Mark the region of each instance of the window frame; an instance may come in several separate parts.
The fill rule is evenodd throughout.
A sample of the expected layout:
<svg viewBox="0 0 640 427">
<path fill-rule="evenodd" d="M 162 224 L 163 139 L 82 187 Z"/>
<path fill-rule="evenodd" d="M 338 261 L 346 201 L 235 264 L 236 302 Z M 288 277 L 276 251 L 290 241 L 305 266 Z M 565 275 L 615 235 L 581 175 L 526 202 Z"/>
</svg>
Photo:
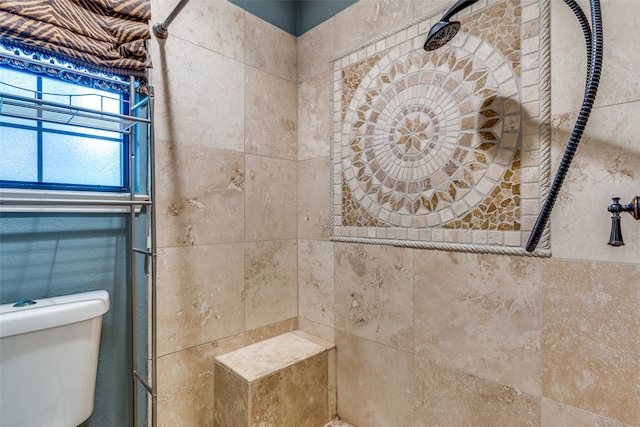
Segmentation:
<svg viewBox="0 0 640 427">
<path fill-rule="evenodd" d="M 56 78 L 48 73 L 53 73 L 69 84 L 77 84 L 75 80 L 80 80 L 85 84 L 78 84 L 112 93 L 120 99 L 120 114 L 100 114 L 98 110 L 83 109 L 98 117 L 111 116 L 111 122 L 118 121 L 122 123 L 121 129 L 112 131 L 118 133 L 119 137 L 95 136 L 99 140 L 116 142 L 121 146 L 120 164 L 121 186 L 116 186 L 42 182 L 42 135 L 48 133 L 92 138 L 92 136 L 78 131 L 78 123 L 68 123 L 72 128 L 68 131 L 55 127 L 46 130 L 48 120 L 39 120 L 35 117 L 28 117 L 34 124 L 3 123 L 3 127 L 28 129 L 37 133 L 38 145 L 38 182 L 0 180 L 0 212 L 103 212 L 110 213 L 129 212 L 131 204 L 135 204 L 138 210 L 149 200 L 148 177 L 149 166 L 138 163 L 143 156 L 148 164 L 149 154 L 143 147 L 148 147 L 151 136 L 150 118 L 131 115 L 132 110 L 141 111 L 139 105 L 150 102 L 148 96 L 134 105 L 131 98 L 138 102 L 139 98 L 134 90 L 136 82 L 131 77 L 129 81 L 74 69 L 49 62 L 44 64 L 36 58 L 26 58 L 0 52 L 0 66 L 4 67 L 8 64 L 7 60 L 18 61 L 19 67 L 9 66 L 37 77 L 39 95 L 35 100 L 34 105 L 41 101 L 42 78 Z M 146 132 L 138 133 L 133 129 L 148 125 Z M 82 110 L 78 106 L 70 106 L 69 110 Z M 150 114 L 150 105 L 146 105 L 146 116 Z M 106 90 L 102 87 L 115 88 L 119 90 Z M 139 156 L 141 150 L 145 150 L 142 157 Z M 2 96 L 0 96 L 0 108 L 2 105 Z M 142 188 L 142 194 L 135 193 Z M 41 117 L 41 110 L 37 114 Z"/>
</svg>

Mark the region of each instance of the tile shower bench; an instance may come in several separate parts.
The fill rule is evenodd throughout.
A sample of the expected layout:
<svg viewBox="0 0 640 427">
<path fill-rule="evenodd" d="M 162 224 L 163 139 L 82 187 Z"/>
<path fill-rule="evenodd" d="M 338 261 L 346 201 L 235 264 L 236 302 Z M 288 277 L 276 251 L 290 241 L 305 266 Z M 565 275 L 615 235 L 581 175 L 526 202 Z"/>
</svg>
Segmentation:
<svg viewBox="0 0 640 427">
<path fill-rule="evenodd" d="M 214 427 L 232 426 L 243 427 L 266 426 L 301 426 L 317 427 L 325 425 L 335 414 L 335 378 L 334 369 L 335 345 L 312 335 L 299 331 L 293 331 L 239 349 L 216 357 L 214 369 Z"/>
</svg>

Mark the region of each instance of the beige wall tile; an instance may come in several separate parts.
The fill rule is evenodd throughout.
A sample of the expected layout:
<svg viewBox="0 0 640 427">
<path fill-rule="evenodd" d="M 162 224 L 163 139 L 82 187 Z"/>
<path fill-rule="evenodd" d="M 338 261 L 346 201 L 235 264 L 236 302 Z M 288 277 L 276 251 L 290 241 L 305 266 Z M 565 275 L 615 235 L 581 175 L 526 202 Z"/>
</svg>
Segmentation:
<svg viewBox="0 0 640 427">
<path fill-rule="evenodd" d="M 551 46 L 551 55 L 552 65 L 551 70 L 552 82 L 557 85 L 553 85 L 551 106 L 553 114 L 565 113 L 579 110 L 584 94 L 584 87 L 587 74 L 587 62 L 585 40 L 580 25 L 571 9 L 563 2 L 551 2 L 552 13 L 551 26 L 551 35 L 553 42 Z M 589 14 L 589 5 L 586 4 L 586 13 Z"/>
<path fill-rule="evenodd" d="M 338 56 L 359 46 L 389 31 L 398 29 L 413 18 L 413 5 L 411 0 L 364 0 L 358 2 L 336 15 L 335 20 L 335 33 L 334 37 L 335 55 Z"/>
<path fill-rule="evenodd" d="M 338 397 L 338 413 L 340 418 L 356 426 L 371 427 L 409 427 L 414 425 L 414 410 L 413 406 L 414 392 L 414 368 L 413 355 L 340 331 L 336 331 L 336 358 Z"/>
<path fill-rule="evenodd" d="M 216 356 L 236 349 L 242 346 L 243 341 L 239 334 L 232 337 L 211 342 L 195 347 L 160 357 L 157 362 L 158 382 L 158 427 L 185 427 L 196 426 L 209 427 L 213 425 L 213 401 L 212 397 L 214 388 L 213 361 Z"/>
<path fill-rule="evenodd" d="M 299 119 L 298 130 L 299 148 L 298 155 L 298 159 L 302 160 L 330 155 L 330 137 L 329 72 L 318 74 L 314 77 L 304 81 L 298 85 L 298 115 Z"/>
<path fill-rule="evenodd" d="M 547 399 L 542 399 L 542 427 L 565 427 L 569 426 L 574 427 L 631 427 L 630 425 L 604 417 L 557 402 Z"/>
<path fill-rule="evenodd" d="M 240 62 L 175 37 L 170 36 L 161 46 L 154 37 L 151 50 L 153 63 L 153 84 L 155 88 L 155 117 L 154 132 L 156 137 L 186 146 L 205 146 L 243 152 L 244 148 L 244 66 Z"/>
<path fill-rule="evenodd" d="M 632 64 L 640 64 L 640 50 L 629 40 L 637 40 L 640 36 L 640 23 L 637 18 L 640 13 L 640 3 L 635 0 L 603 0 L 601 4 L 602 10 L 604 41 L 603 70 L 595 105 L 601 106 L 640 100 L 640 68 Z M 563 2 L 551 1 L 552 13 L 551 27 L 552 47 L 551 53 L 553 90 L 552 97 L 552 112 L 555 114 L 578 111 L 582 102 L 587 70 L 585 40 L 580 26 L 572 11 Z M 590 12 L 589 0 L 576 1 L 589 16 Z"/>
<path fill-rule="evenodd" d="M 414 16 L 415 18 L 419 18 L 427 16 L 433 16 L 439 20 L 442 14 L 451 7 L 452 7 L 455 2 L 451 2 L 450 0 L 413 0 Z M 425 42 L 426 40 L 426 33 L 425 35 Z"/>
<path fill-rule="evenodd" d="M 298 85 L 298 114 L 299 118 L 298 131 L 298 160 L 304 160 L 329 155 L 330 149 L 329 120 L 330 120 L 329 109 L 329 73 L 320 73 L 314 77 L 304 81 Z"/>
<path fill-rule="evenodd" d="M 638 133 L 636 124 L 640 115 L 640 101 L 598 108 L 593 111 L 587 128 L 560 192 L 551 217 L 552 252 L 557 257 L 626 262 L 639 262 L 640 244 L 640 223 L 627 213 L 622 214 L 622 231 L 626 246 L 612 247 L 607 245 L 610 233 L 611 221 L 607 208 L 612 202 L 611 197 L 621 197 L 620 203 L 628 204 L 639 193 L 640 175 L 640 150 L 638 146 Z M 552 170 L 554 175 L 575 122 L 575 115 L 560 115 L 553 118 Z"/>
<path fill-rule="evenodd" d="M 159 247 L 196 245 L 227 242 L 238 242 L 243 240 L 245 194 L 244 193 L 244 156 L 240 153 L 212 148 L 197 146 L 190 147 L 169 142 L 162 139 L 156 139 L 156 153 L 157 211 L 158 231 L 157 242 Z"/>
<path fill-rule="evenodd" d="M 191 0 L 170 25 L 169 32 L 169 37 L 182 39 L 242 62 L 244 55 L 244 11 L 240 8 L 227 1 L 219 0 Z M 152 23 L 161 23 L 166 19 L 178 3 L 173 0 L 152 0 Z"/>
<path fill-rule="evenodd" d="M 298 317 L 294 317 L 292 318 L 280 321 L 263 326 L 247 331 L 243 334 L 245 338 L 245 345 L 249 345 L 261 341 L 286 333 L 299 329 L 298 326 Z"/>
<path fill-rule="evenodd" d="M 297 50 L 295 37 L 265 21 L 251 14 L 245 13 L 245 64 L 249 65 L 264 71 L 286 79 L 293 82 L 297 82 Z"/>
<path fill-rule="evenodd" d="M 640 264 L 619 264 L 584 261 L 547 260 L 543 265 L 543 333 L 542 338 L 543 370 L 543 392 L 545 397 L 634 425 L 640 425 L 640 383 L 637 379 L 640 371 L 640 341 L 637 333 L 640 329 L 640 319 L 638 312 L 640 297 L 636 280 L 640 275 Z"/>
<path fill-rule="evenodd" d="M 157 325 L 158 354 L 162 355 L 192 347 L 241 332 L 244 328 L 243 279 L 242 269 L 244 252 L 242 244 L 222 244 L 158 249 L 157 278 L 158 287 L 157 304 Z"/>
<path fill-rule="evenodd" d="M 279 241 L 249 242 L 245 243 L 245 289 L 244 293 L 245 307 L 245 324 L 247 329 L 253 329 L 297 316 L 297 278 L 296 274 L 297 256 L 297 242 L 293 240 L 281 240 Z"/>
<path fill-rule="evenodd" d="M 297 160 L 297 111 L 298 105 L 296 84 L 292 82 L 252 67 L 245 67 L 245 152 L 247 153 L 292 160 Z"/>
<path fill-rule="evenodd" d="M 334 262 L 333 243 L 329 242 L 305 240 L 299 240 L 298 257 L 298 311 L 300 317 L 328 326 L 333 327 L 334 323 Z"/>
<path fill-rule="evenodd" d="M 297 193 L 297 164 L 293 161 L 250 155 L 246 155 L 245 160 L 246 169 L 245 178 L 245 241 L 289 239 L 296 237 L 297 233 L 296 215 Z"/>
<path fill-rule="evenodd" d="M 416 426 L 524 426 L 536 427 L 540 425 L 540 398 L 522 392 L 516 389 L 492 382 L 476 376 L 441 365 L 429 360 L 416 357 L 415 367 L 416 371 Z"/>
<path fill-rule="evenodd" d="M 330 229 L 331 225 L 329 200 L 330 194 L 330 162 L 329 157 L 323 157 L 321 158 L 298 162 L 298 238 L 321 240 L 329 240 L 331 231 Z"/>
<path fill-rule="evenodd" d="M 334 19 L 329 19 L 303 34 L 297 40 L 298 81 L 302 82 L 315 76 L 322 73 L 328 73 L 330 68 L 330 61 L 333 57 Z"/>
<path fill-rule="evenodd" d="M 412 351 L 414 339 L 413 316 L 413 255 L 411 249 L 370 245 L 335 243 L 335 323 L 337 329 L 406 351 Z"/>
<path fill-rule="evenodd" d="M 498 382 L 536 394 L 540 393 L 540 268 L 538 259 L 480 254 L 470 254 L 435 251 L 415 251 L 415 334 L 416 354 Z"/>
<path fill-rule="evenodd" d="M 300 317 L 298 320 L 298 329 L 307 333 L 314 335 L 323 339 L 330 342 L 335 342 L 335 331 L 333 326 L 328 326 Z"/>
</svg>

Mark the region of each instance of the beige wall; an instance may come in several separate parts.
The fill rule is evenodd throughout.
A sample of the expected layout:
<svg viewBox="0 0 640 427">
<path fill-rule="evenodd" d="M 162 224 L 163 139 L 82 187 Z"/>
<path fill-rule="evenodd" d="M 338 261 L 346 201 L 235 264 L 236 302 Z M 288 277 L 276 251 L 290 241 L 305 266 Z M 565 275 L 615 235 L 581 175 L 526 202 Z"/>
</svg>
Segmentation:
<svg viewBox="0 0 640 427">
<path fill-rule="evenodd" d="M 640 315 L 640 287 L 640 224 L 623 215 L 624 248 L 608 247 L 610 197 L 620 196 L 626 204 L 639 190 L 640 145 L 634 128 L 640 117 L 640 49 L 632 41 L 640 39 L 640 4 L 635 0 L 603 0 L 606 55 L 601 87 L 589 126 L 551 217 L 553 258 L 545 259 L 456 253 L 330 242 L 329 233 L 329 60 L 384 33 L 449 5 L 451 1 L 363 0 L 297 39 L 224 1 L 192 0 L 172 25 L 167 42 L 153 44 L 156 112 L 159 254 L 159 426 L 212 426 L 213 357 L 259 339 L 297 327 L 337 342 L 338 413 L 359 427 L 429 425 L 640 426 Z M 552 0 L 552 59 L 553 168 L 554 172 L 581 101 L 586 64 L 581 30 L 562 0 Z M 169 0 L 152 0 L 154 20 L 162 20 L 176 3 Z"/>
<path fill-rule="evenodd" d="M 552 259 L 544 259 L 445 252 L 329 242 L 328 232 L 329 123 L 327 86 L 330 59 L 453 2 L 363 0 L 298 39 L 299 99 L 298 207 L 300 328 L 336 339 L 337 349 L 338 415 L 358 426 L 545 426 L 640 425 L 640 342 L 638 338 L 640 301 L 640 225 L 625 214 L 622 221 L 626 247 L 608 247 L 610 220 L 606 209 L 614 195 L 628 203 L 640 189 L 640 146 L 634 124 L 640 120 L 640 68 L 640 48 L 628 41 L 640 37 L 640 3 L 634 0 L 602 1 L 606 39 L 605 69 L 594 113 L 552 215 Z M 552 61 L 553 167 L 554 173 L 579 109 L 584 86 L 586 57 L 582 32 L 574 16 L 561 0 L 552 0 Z"/>
</svg>

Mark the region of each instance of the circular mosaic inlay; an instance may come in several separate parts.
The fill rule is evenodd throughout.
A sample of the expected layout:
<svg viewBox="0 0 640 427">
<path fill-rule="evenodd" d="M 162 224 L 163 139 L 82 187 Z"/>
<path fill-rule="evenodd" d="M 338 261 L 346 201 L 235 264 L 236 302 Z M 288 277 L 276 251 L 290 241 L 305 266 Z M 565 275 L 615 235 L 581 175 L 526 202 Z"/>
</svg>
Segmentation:
<svg viewBox="0 0 640 427">
<path fill-rule="evenodd" d="M 497 185 L 499 177 L 510 165 L 501 159 L 513 157 L 501 155 L 501 150 L 513 151 L 509 148 L 501 148 L 498 143 L 505 127 L 504 100 L 499 95 L 499 83 L 484 62 L 462 49 L 452 49 L 445 53 L 427 52 L 423 53 L 413 52 L 393 59 L 390 52 L 381 62 L 389 65 L 372 67 L 354 92 L 343 122 L 343 135 L 348 135 L 349 144 L 342 147 L 342 170 L 352 198 L 371 214 L 388 224 L 398 226 L 412 226 L 414 216 L 430 215 L 430 225 L 442 224 L 471 209 Z"/>
</svg>

